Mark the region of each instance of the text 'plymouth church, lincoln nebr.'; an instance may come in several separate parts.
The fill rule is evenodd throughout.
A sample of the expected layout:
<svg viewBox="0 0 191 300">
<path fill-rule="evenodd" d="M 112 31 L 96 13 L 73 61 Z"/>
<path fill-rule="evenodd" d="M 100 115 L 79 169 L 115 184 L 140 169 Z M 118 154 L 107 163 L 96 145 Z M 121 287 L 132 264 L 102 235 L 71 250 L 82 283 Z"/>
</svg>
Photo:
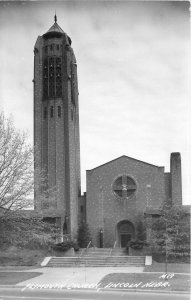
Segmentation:
<svg viewBox="0 0 191 300">
<path fill-rule="evenodd" d="M 35 157 L 35 209 L 41 211 L 45 219 L 59 225 L 61 232 L 61 238 L 65 233 L 75 239 L 79 224 L 83 222 L 88 224 L 91 234 L 93 246 L 112 247 L 116 240 L 117 247 L 124 247 L 129 240 L 136 237 L 136 223 L 138 219 L 146 215 L 151 217 L 156 215 L 158 210 L 165 201 L 169 200 L 174 205 L 182 205 L 181 170 L 181 160 L 180 153 L 172 153 L 170 159 L 170 173 L 166 173 L 163 167 L 156 166 L 124 155 L 103 165 L 87 171 L 87 192 L 81 195 L 80 181 L 80 150 L 77 66 L 76 59 L 71 44 L 71 38 L 60 28 L 55 15 L 55 23 L 46 33 L 38 37 L 34 49 L 34 135 Z"/>
</svg>

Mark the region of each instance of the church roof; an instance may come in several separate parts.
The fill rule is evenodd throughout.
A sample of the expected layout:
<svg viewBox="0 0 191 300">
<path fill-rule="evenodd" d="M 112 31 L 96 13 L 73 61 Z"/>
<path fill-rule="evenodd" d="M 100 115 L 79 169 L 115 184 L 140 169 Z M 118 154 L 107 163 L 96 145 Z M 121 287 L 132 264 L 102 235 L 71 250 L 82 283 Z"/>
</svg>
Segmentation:
<svg viewBox="0 0 191 300">
<path fill-rule="evenodd" d="M 46 33 L 46 34 L 49 33 L 55 32 L 60 33 L 62 33 L 63 35 L 64 32 L 61 28 L 57 23 L 58 22 L 55 22 Z"/>
<path fill-rule="evenodd" d="M 101 167 L 109 164 L 122 158 L 130 159 L 136 161 L 134 162 L 139 162 L 143 164 L 151 166 L 157 168 L 165 168 L 163 167 L 157 166 L 143 161 L 135 159 L 136 158 L 132 158 L 125 155 L 123 155 L 119 157 L 108 162 L 96 167 L 86 171 L 91 171 L 97 169 Z"/>
<path fill-rule="evenodd" d="M 55 14 L 54 19 L 54 23 L 50 28 L 43 36 L 45 39 L 48 38 L 57 37 L 61 37 L 62 35 L 66 35 L 67 39 L 68 37 L 69 43 L 70 44 L 71 44 L 71 40 L 70 38 L 62 29 L 58 24 L 57 21 L 57 17 Z"/>
</svg>

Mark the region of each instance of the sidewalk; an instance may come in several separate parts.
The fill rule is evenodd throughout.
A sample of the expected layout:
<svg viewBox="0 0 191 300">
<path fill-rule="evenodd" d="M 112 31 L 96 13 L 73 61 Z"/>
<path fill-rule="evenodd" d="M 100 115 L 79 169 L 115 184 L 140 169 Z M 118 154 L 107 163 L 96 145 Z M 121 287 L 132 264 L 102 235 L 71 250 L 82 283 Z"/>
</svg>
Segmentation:
<svg viewBox="0 0 191 300">
<path fill-rule="evenodd" d="M 3 279 L 0 288 L 20 288 L 22 292 L 27 289 L 32 290 L 34 289 L 39 290 L 60 290 L 64 289 L 97 290 L 127 291 L 143 292 L 144 291 L 162 293 L 189 293 L 190 287 L 190 275 L 187 273 L 174 273 L 172 277 L 167 280 L 160 276 L 164 274 L 163 272 L 145 272 L 143 267 L 102 267 L 60 268 L 55 268 L 46 267 L 42 268 L 38 268 L 30 270 L 18 270 L 12 273 L 17 273 L 21 272 L 21 276 L 9 275 L 13 283 L 4 283 Z M 8 276 L 4 273 L 11 273 L 11 269 L 6 271 L 0 271 L 1 276 Z M 30 276 L 22 276 L 28 272 Z M 34 272 L 34 277 L 31 276 Z M 16 280 L 15 282 L 14 276 Z"/>
<path fill-rule="evenodd" d="M 39 272 L 44 273 L 37 277 L 18 283 L 17 286 L 38 285 L 43 285 L 47 284 L 52 285 L 70 285 L 75 284 L 84 285 L 89 284 L 95 285 L 99 283 L 103 277 L 109 274 L 114 273 L 139 273 L 144 271 L 144 267 L 98 267 L 94 268 L 89 267 L 85 268 L 84 267 L 78 268 L 51 268 L 45 267 L 43 268 L 30 270 L 30 272 Z"/>
</svg>

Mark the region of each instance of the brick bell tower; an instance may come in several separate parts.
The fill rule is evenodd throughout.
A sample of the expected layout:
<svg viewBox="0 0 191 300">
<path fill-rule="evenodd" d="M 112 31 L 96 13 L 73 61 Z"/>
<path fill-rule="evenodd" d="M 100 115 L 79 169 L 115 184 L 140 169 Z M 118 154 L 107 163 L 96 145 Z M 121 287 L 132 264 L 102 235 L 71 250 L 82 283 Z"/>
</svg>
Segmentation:
<svg viewBox="0 0 191 300">
<path fill-rule="evenodd" d="M 75 238 L 78 225 L 78 198 L 81 194 L 80 181 L 80 149 L 79 126 L 78 90 L 77 73 L 77 65 L 73 50 L 71 47 L 71 39 L 60 27 L 57 23 L 57 18 L 55 14 L 53 26 L 44 34 L 38 37 L 34 49 L 34 123 L 35 175 L 35 209 L 42 212 L 44 217 L 58 224 L 61 229 L 61 233 L 68 234 Z"/>
</svg>

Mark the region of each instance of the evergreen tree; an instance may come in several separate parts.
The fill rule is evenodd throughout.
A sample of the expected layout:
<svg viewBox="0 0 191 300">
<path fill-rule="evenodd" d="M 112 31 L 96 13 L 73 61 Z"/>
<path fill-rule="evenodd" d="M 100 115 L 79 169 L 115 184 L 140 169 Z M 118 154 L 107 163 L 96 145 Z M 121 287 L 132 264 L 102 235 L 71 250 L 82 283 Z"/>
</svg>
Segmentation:
<svg viewBox="0 0 191 300">
<path fill-rule="evenodd" d="M 89 242 L 91 241 L 91 237 L 88 225 L 89 224 L 83 223 L 79 226 L 78 233 L 78 244 L 80 248 L 85 248 L 87 247 Z"/>
<path fill-rule="evenodd" d="M 146 228 L 142 220 L 139 220 L 136 227 L 137 233 L 137 239 L 141 241 L 145 241 L 146 239 Z"/>
</svg>

